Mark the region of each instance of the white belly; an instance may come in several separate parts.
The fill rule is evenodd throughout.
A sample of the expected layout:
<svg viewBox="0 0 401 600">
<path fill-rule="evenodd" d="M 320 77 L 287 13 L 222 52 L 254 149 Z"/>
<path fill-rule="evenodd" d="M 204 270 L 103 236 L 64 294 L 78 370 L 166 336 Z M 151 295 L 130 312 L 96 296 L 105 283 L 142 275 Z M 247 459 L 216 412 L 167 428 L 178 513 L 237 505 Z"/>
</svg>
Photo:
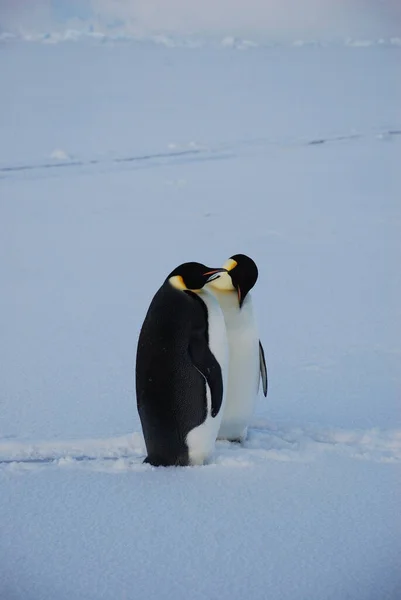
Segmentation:
<svg viewBox="0 0 401 600">
<path fill-rule="evenodd" d="M 209 329 L 209 346 L 216 359 L 220 365 L 222 371 L 223 383 L 223 399 L 221 408 L 218 414 L 214 417 L 211 416 L 211 394 L 208 384 L 206 384 L 207 398 L 207 417 L 203 423 L 189 432 L 186 439 L 189 453 L 190 463 L 193 465 L 203 464 L 214 452 L 215 443 L 219 430 L 225 406 L 227 386 L 228 364 L 228 347 L 225 322 L 223 314 L 218 302 L 214 296 L 204 288 L 199 294 L 201 298 L 205 303 L 208 309 Z"/>
<path fill-rule="evenodd" d="M 259 336 L 253 312 L 252 301 L 250 294 L 248 294 L 240 311 L 236 293 L 214 291 L 224 313 L 229 349 L 229 362 L 226 404 L 218 436 L 221 439 L 244 439 L 247 434 L 247 429 L 255 408 L 259 386 L 260 374 L 259 351 Z"/>
</svg>

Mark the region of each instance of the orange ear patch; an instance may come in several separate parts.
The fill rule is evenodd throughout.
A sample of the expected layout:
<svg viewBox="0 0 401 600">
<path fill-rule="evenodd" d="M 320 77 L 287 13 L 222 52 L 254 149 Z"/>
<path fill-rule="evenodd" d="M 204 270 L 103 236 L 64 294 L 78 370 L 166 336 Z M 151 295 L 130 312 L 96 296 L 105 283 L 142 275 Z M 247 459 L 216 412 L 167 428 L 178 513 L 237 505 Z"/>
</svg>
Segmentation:
<svg viewBox="0 0 401 600">
<path fill-rule="evenodd" d="M 232 259 L 228 259 L 224 265 L 223 264 L 223 268 L 227 269 L 227 271 L 229 271 L 235 268 L 237 266 L 238 262 Z"/>
<path fill-rule="evenodd" d="M 174 276 L 169 279 L 170 284 L 175 288 L 182 291 L 187 289 L 187 287 L 184 281 L 182 276 L 178 275 Z"/>
</svg>

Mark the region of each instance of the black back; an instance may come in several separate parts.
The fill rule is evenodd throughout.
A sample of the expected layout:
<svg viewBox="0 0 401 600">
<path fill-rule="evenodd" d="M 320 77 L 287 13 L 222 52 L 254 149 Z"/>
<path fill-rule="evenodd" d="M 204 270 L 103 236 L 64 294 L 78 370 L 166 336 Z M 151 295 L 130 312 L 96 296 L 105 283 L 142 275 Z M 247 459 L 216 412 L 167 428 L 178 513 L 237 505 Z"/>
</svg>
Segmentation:
<svg viewBox="0 0 401 600">
<path fill-rule="evenodd" d="M 221 406 L 223 392 L 221 370 L 219 365 L 208 346 L 208 330 L 207 309 L 200 297 L 193 293 L 174 289 L 167 280 L 153 298 L 141 329 L 138 344 L 136 362 L 136 382 L 137 404 L 148 455 L 146 461 L 154 465 L 189 465 L 188 449 L 185 440 L 189 431 L 203 423 L 207 415 L 206 392 L 206 379 L 210 387 L 212 395 L 212 414 L 216 414 Z"/>
</svg>

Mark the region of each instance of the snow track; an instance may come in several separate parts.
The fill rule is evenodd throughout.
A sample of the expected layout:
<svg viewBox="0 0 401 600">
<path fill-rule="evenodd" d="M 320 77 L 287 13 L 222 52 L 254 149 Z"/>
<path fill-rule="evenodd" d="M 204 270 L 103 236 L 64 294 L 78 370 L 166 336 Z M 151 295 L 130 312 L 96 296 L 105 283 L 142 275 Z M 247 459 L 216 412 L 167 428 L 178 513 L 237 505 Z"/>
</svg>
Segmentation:
<svg viewBox="0 0 401 600">
<path fill-rule="evenodd" d="M 95 168 L 104 171 L 126 168 L 134 169 L 168 166 L 178 164 L 230 159 L 234 157 L 263 154 L 270 149 L 283 149 L 312 146 L 371 139 L 382 140 L 387 140 L 401 135 L 401 129 L 393 128 L 375 132 L 363 133 L 356 132 L 305 139 L 284 140 L 261 138 L 223 142 L 212 146 L 204 145 L 198 147 L 166 152 L 158 152 L 128 156 L 118 156 L 110 158 L 71 159 L 67 156 L 66 160 L 57 160 L 40 163 L 32 163 L 0 165 L 0 178 L 14 177 L 25 172 L 40 173 L 50 171 L 66 170 L 70 173 L 74 167 L 88 169 L 92 172 Z"/>
</svg>

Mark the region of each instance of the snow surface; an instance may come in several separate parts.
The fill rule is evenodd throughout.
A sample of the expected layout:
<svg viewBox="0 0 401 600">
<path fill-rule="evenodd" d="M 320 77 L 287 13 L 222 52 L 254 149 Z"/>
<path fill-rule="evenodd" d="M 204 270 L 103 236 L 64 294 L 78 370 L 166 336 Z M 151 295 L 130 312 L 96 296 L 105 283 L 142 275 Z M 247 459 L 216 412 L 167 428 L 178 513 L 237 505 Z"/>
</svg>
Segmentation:
<svg viewBox="0 0 401 600">
<path fill-rule="evenodd" d="M 301 39 L 328 40 L 350 37 L 367 40 L 388 35 L 393 37 L 401 35 L 401 6 L 397 0 L 201 0 L 60 0 L 2 0 L 0 15 L 0 34 L 21 34 L 29 40 L 39 32 L 56 35 L 67 28 L 71 40 L 89 32 L 97 36 L 111 35 L 120 39 L 133 36 L 140 37 L 156 36 L 160 39 L 179 36 L 221 36 L 225 39 L 246 36 L 253 41 L 263 39 L 273 41 L 296 41 Z"/>
<path fill-rule="evenodd" d="M 399 405 L 401 343 L 400 282 L 401 102 L 399 70 L 401 49 L 397 44 L 249 46 L 244 53 L 237 44 L 168 47 L 148 41 L 103 42 L 95 37 L 73 43 L 26 43 L 5 35 L 1 46 L 0 149 L 0 589 L 0 600 L 198 599 L 393 600 L 399 599 L 401 418 Z M 212 462 L 204 467 L 157 469 L 142 464 L 144 450 L 134 393 L 134 363 L 138 332 L 151 298 L 168 271 L 184 260 L 198 260 L 216 266 L 237 251 L 251 255 L 259 266 L 261 276 L 253 295 L 269 369 L 269 396 L 261 399 L 245 446 L 218 441 Z"/>
</svg>

